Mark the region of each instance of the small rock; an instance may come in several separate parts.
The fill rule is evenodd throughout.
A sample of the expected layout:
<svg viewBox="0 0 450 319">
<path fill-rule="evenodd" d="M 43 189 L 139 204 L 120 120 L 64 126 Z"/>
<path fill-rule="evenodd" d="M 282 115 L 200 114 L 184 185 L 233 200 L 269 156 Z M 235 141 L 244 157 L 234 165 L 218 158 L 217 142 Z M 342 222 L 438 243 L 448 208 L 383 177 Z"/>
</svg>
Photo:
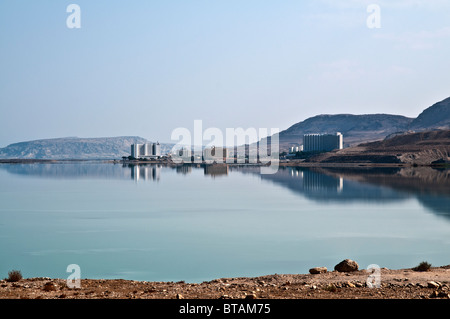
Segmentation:
<svg viewBox="0 0 450 319">
<path fill-rule="evenodd" d="M 431 281 L 427 283 L 428 287 L 431 288 L 439 288 L 440 285 L 437 283 L 433 281 Z"/>
<path fill-rule="evenodd" d="M 257 299 L 256 295 L 254 294 L 250 294 L 246 296 L 245 299 Z"/>
<path fill-rule="evenodd" d="M 176 299 L 184 299 L 183 295 L 179 294 L 177 294 L 176 297 Z"/>
<path fill-rule="evenodd" d="M 318 274 L 325 273 L 327 272 L 327 268 L 325 267 L 315 267 L 310 269 L 309 268 L 309 273 L 312 274 Z"/>
<path fill-rule="evenodd" d="M 349 280 L 346 284 L 347 287 L 351 288 L 355 288 L 356 287 L 353 283 L 352 284 Z"/>
<path fill-rule="evenodd" d="M 357 271 L 359 268 L 359 266 L 356 261 L 351 260 L 349 259 L 345 259 L 334 267 L 334 271 L 335 270 L 339 272 L 350 272 Z"/>
</svg>

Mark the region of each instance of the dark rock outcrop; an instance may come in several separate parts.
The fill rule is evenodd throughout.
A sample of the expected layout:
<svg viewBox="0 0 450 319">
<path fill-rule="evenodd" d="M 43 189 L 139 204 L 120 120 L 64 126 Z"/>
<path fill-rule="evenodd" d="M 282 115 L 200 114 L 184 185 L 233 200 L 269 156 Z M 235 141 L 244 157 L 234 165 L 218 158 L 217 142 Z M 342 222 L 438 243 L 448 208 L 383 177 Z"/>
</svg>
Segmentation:
<svg viewBox="0 0 450 319">
<path fill-rule="evenodd" d="M 357 262 L 349 259 L 345 259 L 334 267 L 334 271 L 335 270 L 339 272 L 350 272 L 357 271 L 359 268 L 359 266 Z"/>
</svg>

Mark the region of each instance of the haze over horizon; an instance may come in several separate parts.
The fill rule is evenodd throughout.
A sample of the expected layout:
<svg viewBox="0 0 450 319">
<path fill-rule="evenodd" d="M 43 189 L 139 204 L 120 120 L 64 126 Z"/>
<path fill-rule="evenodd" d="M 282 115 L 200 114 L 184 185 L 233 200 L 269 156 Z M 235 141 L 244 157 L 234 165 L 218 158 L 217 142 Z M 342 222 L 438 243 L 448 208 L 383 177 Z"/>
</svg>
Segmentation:
<svg viewBox="0 0 450 319">
<path fill-rule="evenodd" d="M 201 119 L 204 127 L 277 128 L 283 130 L 309 117 L 321 114 L 364 114 L 383 113 L 416 117 L 426 108 L 450 96 L 449 88 L 450 46 L 450 2 L 443 0 L 376 0 L 242 1 L 103 1 L 23 1 L 3 0 L 0 4 L 0 37 L 2 45 L 0 52 L 0 147 L 22 141 L 73 136 L 81 137 L 140 136 L 150 140 L 169 144 L 172 130 L 178 127 L 193 128 L 194 120 Z M 67 5 L 77 3 L 81 9 L 81 29 L 69 29 L 66 25 Z M 365 23 L 368 17 L 367 6 L 373 3 L 381 7 L 381 28 L 369 29 Z"/>
</svg>

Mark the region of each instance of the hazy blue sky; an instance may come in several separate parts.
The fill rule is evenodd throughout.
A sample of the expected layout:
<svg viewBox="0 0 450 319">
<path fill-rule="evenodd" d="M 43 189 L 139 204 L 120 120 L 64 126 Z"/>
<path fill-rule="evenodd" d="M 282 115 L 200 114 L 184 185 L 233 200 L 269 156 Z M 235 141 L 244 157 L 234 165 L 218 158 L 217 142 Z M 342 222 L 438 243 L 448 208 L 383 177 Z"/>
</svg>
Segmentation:
<svg viewBox="0 0 450 319">
<path fill-rule="evenodd" d="M 204 128 L 211 127 L 276 127 L 284 129 L 311 116 L 327 113 L 390 113 L 416 117 L 425 107 L 450 96 L 450 1 L 446 0 L 346 0 L 204 0 L 115 1 L 111 0 L 34 1 L 0 0 L 0 147 L 24 140 L 69 136 L 92 137 L 134 135 L 169 143 L 172 130 L 177 127 L 192 128 L 194 119 L 202 119 Z M 373 3 L 381 6 L 381 29 L 369 29 L 366 24 L 367 5 Z M 66 7 L 73 2 L 81 7 L 81 29 L 68 29 Z"/>
</svg>

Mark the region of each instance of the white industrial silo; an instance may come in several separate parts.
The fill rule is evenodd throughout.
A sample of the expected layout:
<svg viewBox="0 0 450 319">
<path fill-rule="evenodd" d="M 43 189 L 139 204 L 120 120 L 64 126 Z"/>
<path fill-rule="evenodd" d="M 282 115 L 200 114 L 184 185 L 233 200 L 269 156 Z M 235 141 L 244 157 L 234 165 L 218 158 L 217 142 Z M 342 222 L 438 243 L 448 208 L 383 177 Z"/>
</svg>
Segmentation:
<svg viewBox="0 0 450 319">
<path fill-rule="evenodd" d="M 153 147 L 153 154 L 151 155 L 157 156 L 161 156 L 161 146 L 158 141 L 156 144 L 154 142 Z"/>
<path fill-rule="evenodd" d="M 141 144 L 132 144 L 131 147 L 131 156 L 135 158 L 139 158 L 140 154 L 140 148 Z"/>
</svg>

